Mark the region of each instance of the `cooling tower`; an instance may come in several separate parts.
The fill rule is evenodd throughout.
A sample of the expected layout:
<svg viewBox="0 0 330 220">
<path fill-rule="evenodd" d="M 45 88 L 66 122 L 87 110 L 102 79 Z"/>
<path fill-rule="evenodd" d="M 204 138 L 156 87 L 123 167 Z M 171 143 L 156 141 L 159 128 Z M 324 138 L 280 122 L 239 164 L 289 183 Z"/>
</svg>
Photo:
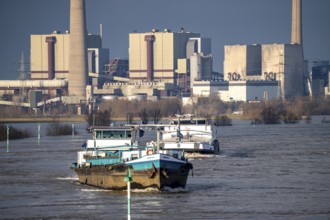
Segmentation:
<svg viewBox="0 0 330 220">
<path fill-rule="evenodd" d="M 291 39 L 291 43 L 294 44 L 302 44 L 302 4 L 302 0 L 292 0 L 292 26 Z"/>
<path fill-rule="evenodd" d="M 87 34 L 86 25 L 85 4 L 85 0 L 70 0 L 70 43 L 69 68 L 69 77 L 68 75 L 69 87 L 68 85 L 69 96 L 81 96 L 85 97 L 86 93 L 86 88 L 87 70 L 88 72 L 87 63 L 87 59 L 86 38 Z"/>
</svg>

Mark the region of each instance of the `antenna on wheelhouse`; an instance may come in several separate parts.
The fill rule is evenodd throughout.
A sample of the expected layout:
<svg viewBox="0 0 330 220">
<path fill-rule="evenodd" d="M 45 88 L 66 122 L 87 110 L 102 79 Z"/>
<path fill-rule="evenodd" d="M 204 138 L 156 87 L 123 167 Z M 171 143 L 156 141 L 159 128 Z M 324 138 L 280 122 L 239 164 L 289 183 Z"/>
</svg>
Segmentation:
<svg viewBox="0 0 330 220">
<path fill-rule="evenodd" d="M 157 153 L 161 152 L 160 151 L 160 132 L 161 128 L 159 127 L 157 127 Z"/>
<path fill-rule="evenodd" d="M 181 120 L 180 122 L 181 117 L 184 117 L 184 115 L 182 115 L 176 114 L 176 116 L 178 119 L 178 123 L 177 136 L 179 139 L 180 142 L 183 137 L 183 135 L 182 135 L 180 126 L 181 124 Z"/>
</svg>

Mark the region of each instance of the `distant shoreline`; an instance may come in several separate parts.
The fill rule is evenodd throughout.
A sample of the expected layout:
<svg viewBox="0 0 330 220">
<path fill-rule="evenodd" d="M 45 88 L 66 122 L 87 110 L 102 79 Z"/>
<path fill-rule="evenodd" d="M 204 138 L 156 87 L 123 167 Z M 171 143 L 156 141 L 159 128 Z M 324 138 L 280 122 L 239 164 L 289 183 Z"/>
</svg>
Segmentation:
<svg viewBox="0 0 330 220">
<path fill-rule="evenodd" d="M 0 118 L 0 124 L 3 123 L 24 123 L 39 122 L 43 123 L 52 122 L 86 122 L 85 115 L 80 115 L 82 116 L 54 116 L 24 117 L 16 117 Z M 236 115 L 230 114 L 232 115 L 227 115 L 232 119 L 237 119 L 244 120 L 244 118 L 240 115 Z M 115 121 L 126 121 L 126 118 L 120 117 L 118 118 L 113 118 L 110 120 Z M 141 120 L 137 117 L 133 119 L 133 121 L 137 120 Z M 167 120 L 169 118 L 164 116 L 163 120 Z"/>
<path fill-rule="evenodd" d="M 26 123 L 39 122 L 43 123 L 52 122 L 87 122 L 85 118 L 85 116 L 47 116 L 45 117 L 20 117 L 4 118 L 0 118 L 0 124 L 3 123 Z M 125 118 L 113 118 L 110 120 L 115 121 L 124 121 L 127 119 Z"/>
<path fill-rule="evenodd" d="M 0 123 L 22 123 L 41 122 L 82 122 L 86 121 L 84 116 L 56 116 L 52 117 L 23 117 L 5 118 L 0 118 Z"/>
</svg>

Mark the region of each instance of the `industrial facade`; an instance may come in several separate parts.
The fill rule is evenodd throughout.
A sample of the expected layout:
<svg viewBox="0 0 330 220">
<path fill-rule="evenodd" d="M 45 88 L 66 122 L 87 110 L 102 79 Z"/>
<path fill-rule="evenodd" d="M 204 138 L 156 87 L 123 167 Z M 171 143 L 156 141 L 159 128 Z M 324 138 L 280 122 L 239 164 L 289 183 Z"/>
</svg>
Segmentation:
<svg viewBox="0 0 330 220">
<path fill-rule="evenodd" d="M 190 56 L 190 94 L 193 94 L 193 88 L 194 82 L 204 80 L 210 81 L 212 80 L 213 68 L 213 59 L 212 55 L 208 55 L 204 56 L 203 53 L 198 53 L 200 54 L 195 53 L 194 55 Z"/>
<path fill-rule="evenodd" d="M 91 73 L 97 73 L 105 75 L 106 73 L 105 65 L 109 63 L 109 49 L 107 48 L 88 48 L 88 72 Z"/>
<path fill-rule="evenodd" d="M 144 94 L 150 99 L 158 99 L 160 95 L 160 91 L 164 91 L 166 95 L 170 95 L 169 92 L 174 90 L 175 89 L 173 85 L 173 84 L 161 82 L 108 82 L 110 83 L 105 83 L 102 88 L 96 89 L 93 90 L 94 95 L 99 96 L 106 96 L 111 95 L 114 97 L 127 97 L 131 96 Z"/>
<path fill-rule="evenodd" d="M 258 80 L 273 81 L 278 81 L 279 86 L 278 97 L 284 100 L 289 99 L 296 96 L 300 96 L 304 95 L 304 65 L 302 45 L 296 44 L 266 44 L 262 45 L 225 45 L 224 72 L 224 79 L 231 81 Z"/>
<path fill-rule="evenodd" d="M 301 0 L 292 0 L 292 19 L 291 40 L 291 44 L 268 44 L 260 45 L 256 44 L 252 45 L 226 45 L 224 48 L 224 79 L 231 81 L 261 80 L 266 81 L 273 81 L 278 83 L 278 98 L 283 100 L 290 99 L 296 96 L 303 96 L 306 92 L 306 85 L 307 79 L 306 72 L 306 65 L 304 60 L 302 34 L 302 7 Z"/>
<path fill-rule="evenodd" d="M 248 80 L 256 76 L 261 76 L 261 45 L 254 44 L 256 45 L 224 45 L 224 79 L 229 81 L 234 80 Z"/>
<path fill-rule="evenodd" d="M 105 65 L 106 71 L 106 75 L 113 76 L 125 77 L 128 78 L 129 67 L 129 63 L 128 59 L 127 59 L 113 58 L 115 59 L 110 59 L 110 63 Z"/>
<path fill-rule="evenodd" d="M 151 32 L 141 33 L 129 33 L 129 76 L 132 81 L 156 81 L 177 84 L 177 76 L 176 72 L 177 66 L 177 60 L 181 58 L 186 58 L 186 46 L 189 38 L 201 37 L 199 33 L 181 32 L 172 32 L 166 29 L 162 32 L 155 30 Z"/>
<path fill-rule="evenodd" d="M 67 30 L 64 34 L 58 31 L 54 31 L 52 34 L 34 35 L 34 34 L 30 36 L 30 63 L 31 79 L 67 79 L 69 72 L 69 60 L 70 38 L 70 34 Z M 88 41 L 87 48 L 101 48 L 101 39 L 99 35 L 94 35 L 90 34 L 87 37 Z M 50 38 L 54 40 L 50 43 L 45 40 Z M 50 59 L 53 63 L 49 62 Z M 107 53 L 107 59 L 109 56 Z M 48 73 L 51 72 L 51 74 Z"/>
<path fill-rule="evenodd" d="M 323 61 L 318 63 L 313 67 L 312 68 L 312 92 L 313 96 L 319 97 L 329 93 L 330 89 L 330 85 L 329 81 L 330 75 L 330 68 L 329 61 Z"/>
<path fill-rule="evenodd" d="M 303 80 L 304 74 L 304 67 L 303 52 L 302 45 L 296 44 L 270 44 L 268 45 L 262 45 L 262 80 L 277 80 L 279 83 L 279 97 L 283 100 L 289 99 L 298 96 L 304 96 L 304 84 Z"/>
<path fill-rule="evenodd" d="M 190 57 L 197 53 L 197 54 L 201 54 L 208 55 L 212 54 L 211 45 L 211 38 L 203 38 L 200 37 L 196 38 L 190 38 L 187 43 L 186 48 L 186 58 L 189 59 L 190 59 Z"/>
<path fill-rule="evenodd" d="M 197 81 L 193 83 L 193 96 L 201 97 L 218 96 L 222 101 L 227 102 L 240 101 L 244 102 L 253 101 L 262 101 L 276 99 L 278 98 L 278 85 L 276 81 L 246 80 L 248 81 Z"/>
<path fill-rule="evenodd" d="M 31 79 L 50 79 L 57 78 L 59 79 L 68 77 L 69 67 L 69 33 L 61 34 L 57 32 L 52 33 L 54 34 L 46 35 L 31 35 L 30 38 L 30 58 L 31 66 L 30 64 L 31 75 Z M 54 39 L 54 42 L 47 43 L 46 40 L 50 38 Z M 49 63 L 49 59 L 53 61 L 53 63 Z M 49 70 L 51 67 L 51 74 L 49 74 Z"/>
</svg>

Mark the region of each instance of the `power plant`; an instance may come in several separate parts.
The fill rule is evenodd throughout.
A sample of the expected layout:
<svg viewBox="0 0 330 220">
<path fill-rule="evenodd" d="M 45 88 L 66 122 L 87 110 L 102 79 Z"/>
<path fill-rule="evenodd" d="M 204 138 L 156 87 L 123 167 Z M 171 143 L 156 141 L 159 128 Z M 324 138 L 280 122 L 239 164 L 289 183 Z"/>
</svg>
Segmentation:
<svg viewBox="0 0 330 220">
<path fill-rule="evenodd" d="M 291 99 L 297 96 L 303 96 L 306 92 L 306 87 L 307 79 L 306 75 L 307 71 L 303 55 L 302 30 L 302 7 L 301 0 L 292 0 L 292 21 L 291 44 L 270 44 L 238 45 L 225 45 L 224 49 L 225 53 L 224 62 L 224 76 L 225 80 L 234 81 L 253 81 L 260 80 L 266 83 L 266 81 L 277 81 L 277 98 L 284 100 Z M 247 90 L 244 86 L 242 90 Z"/>
<path fill-rule="evenodd" d="M 202 65 L 201 60 L 199 64 L 195 62 L 190 62 L 192 56 L 200 56 L 209 55 L 211 52 L 211 40 L 208 38 L 202 38 L 199 33 L 186 32 L 183 28 L 178 32 L 174 32 L 169 29 L 164 29 L 162 32 L 155 28 L 151 32 L 141 33 L 134 32 L 129 34 L 129 78 L 130 82 L 138 83 L 143 82 L 154 82 L 166 88 L 165 90 L 159 89 L 159 96 L 172 96 L 182 92 L 187 93 L 190 87 L 191 76 L 190 67 L 192 65 Z M 202 71 L 194 77 L 201 77 Z M 166 84 L 171 84 L 171 87 L 164 85 Z"/>
<path fill-rule="evenodd" d="M 205 96 L 216 95 L 224 101 L 257 101 L 271 99 L 279 99 L 286 100 L 312 92 L 311 86 L 306 85 L 311 82 L 304 59 L 303 50 L 302 21 L 302 0 L 292 0 L 292 17 L 291 44 L 280 44 L 224 45 L 223 78 L 219 80 L 219 74 L 212 71 L 213 59 L 210 38 L 201 37 L 200 33 L 185 31 L 183 27 L 177 32 L 166 29 L 162 30 L 154 29 L 149 32 L 142 33 L 134 31 L 129 34 L 129 60 L 109 59 L 109 49 L 102 47 L 102 25 L 100 25 L 100 34 L 88 34 L 86 26 L 86 9 L 84 0 L 70 0 L 70 30 L 65 32 L 55 31 L 51 34 L 31 35 L 30 64 L 30 78 L 18 81 L 0 81 L 0 95 L 13 96 L 11 103 L 0 100 L 1 104 L 18 105 L 14 98 L 21 93 L 22 87 L 31 93 L 35 103 L 18 103 L 23 106 L 41 106 L 48 100 L 58 101 L 79 106 L 88 105 L 92 99 L 106 97 L 116 98 L 121 97 L 133 98 L 142 96 L 151 99 L 157 99 L 168 96 Z M 320 91 L 325 82 L 323 71 L 321 76 L 317 78 L 314 84 L 319 87 L 313 90 Z"/>
<path fill-rule="evenodd" d="M 0 94 L 5 95 L 6 99 L 12 100 L 1 104 L 28 106 L 40 106 L 46 104 L 48 99 L 54 102 L 60 101 L 70 104 L 76 104 L 87 103 L 86 90 L 88 84 L 94 85 L 103 84 L 107 77 L 98 76 L 103 73 L 103 67 L 109 60 L 109 49 L 102 49 L 102 40 L 100 35 L 87 34 L 86 23 L 85 0 L 70 0 L 70 30 L 63 33 L 56 31 L 50 34 L 38 35 L 31 35 L 30 65 L 30 79 L 24 79 L 25 89 L 32 93 L 38 93 L 42 92 L 44 98 L 34 99 L 34 101 L 39 103 L 18 103 L 15 97 L 21 89 L 22 82 L 18 83 L 13 80 L 0 81 Z M 90 68 L 87 67 L 90 62 Z"/>
</svg>

